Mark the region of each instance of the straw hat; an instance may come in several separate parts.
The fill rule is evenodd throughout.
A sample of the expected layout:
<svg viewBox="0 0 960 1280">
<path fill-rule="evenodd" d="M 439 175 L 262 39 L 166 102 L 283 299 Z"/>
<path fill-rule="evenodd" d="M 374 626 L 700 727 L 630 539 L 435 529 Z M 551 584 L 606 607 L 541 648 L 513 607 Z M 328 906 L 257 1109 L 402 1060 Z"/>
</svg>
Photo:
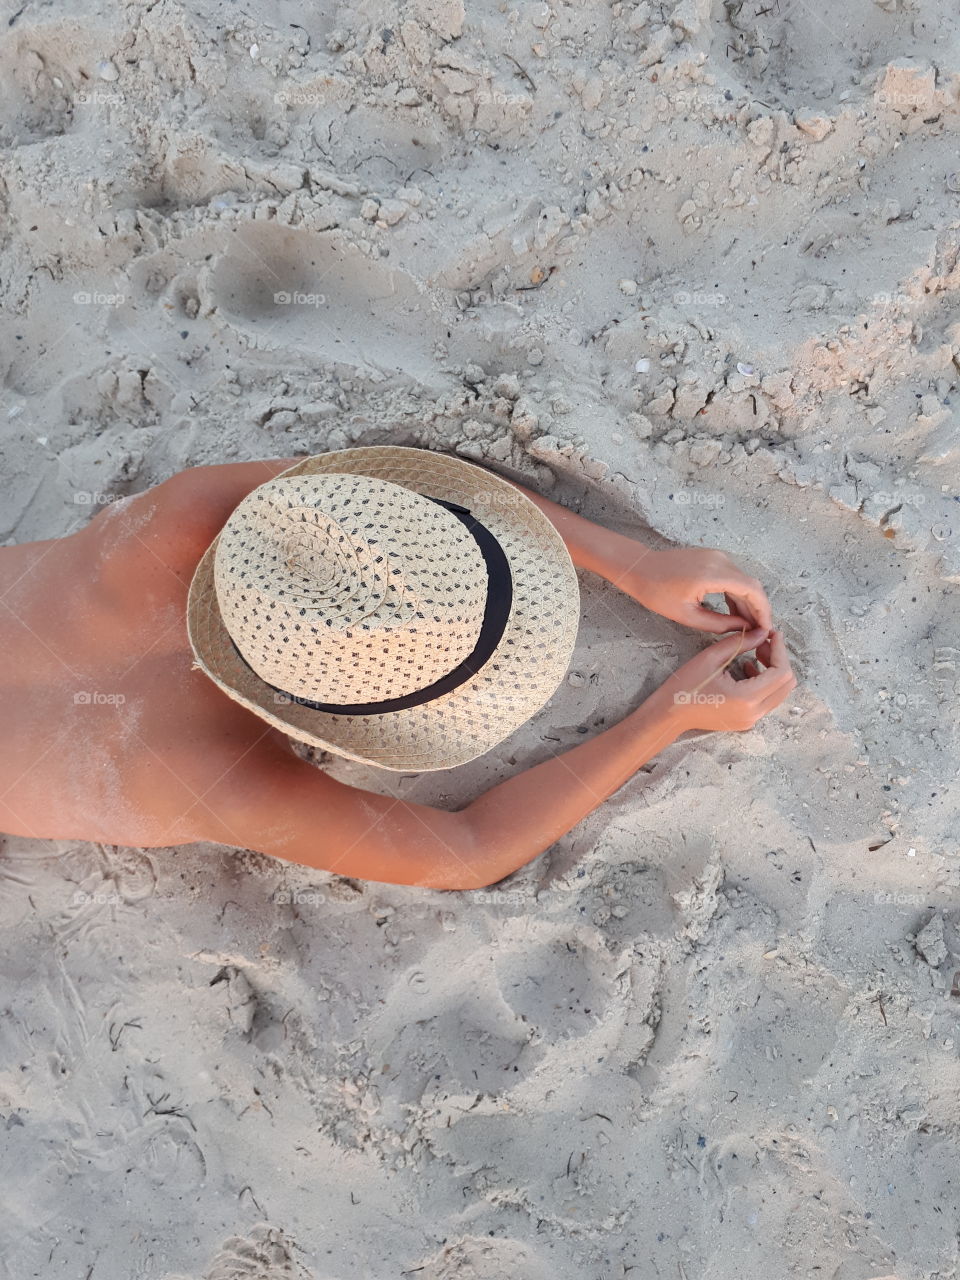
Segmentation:
<svg viewBox="0 0 960 1280">
<path fill-rule="evenodd" d="M 410 447 L 377 446 L 346 449 L 308 457 L 251 492 L 238 504 L 198 564 L 188 595 L 188 632 L 197 665 L 232 698 L 292 737 L 358 761 L 393 770 L 424 771 L 455 767 L 483 755 L 540 710 L 564 679 L 576 641 L 581 606 L 576 572 L 561 536 L 540 509 L 508 481 L 463 459 Z"/>
</svg>

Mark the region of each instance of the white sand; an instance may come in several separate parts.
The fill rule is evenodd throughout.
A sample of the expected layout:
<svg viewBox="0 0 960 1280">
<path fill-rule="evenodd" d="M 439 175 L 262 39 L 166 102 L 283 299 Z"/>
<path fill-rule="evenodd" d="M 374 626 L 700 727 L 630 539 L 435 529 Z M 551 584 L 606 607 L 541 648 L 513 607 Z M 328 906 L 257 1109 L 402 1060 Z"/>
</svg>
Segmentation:
<svg viewBox="0 0 960 1280">
<path fill-rule="evenodd" d="M 553 1280 L 956 1277 L 960 1125 L 957 755 L 959 204 L 957 6 L 944 0 L 790 0 L 574 5 L 368 0 L 358 6 L 74 2 L 47 8 L 5 0 L 0 51 L 2 357 L 0 541 L 66 535 L 104 501 L 140 491 L 186 465 L 389 441 L 460 451 L 639 538 L 724 547 L 766 582 L 802 682 L 790 702 L 747 735 L 694 735 L 673 747 L 548 853 L 495 892 L 449 895 L 346 882 L 228 849 L 128 850 L 7 838 L 1 850 L 0 1273 L 4 1280 L 347 1280 Z M 703 642 L 584 575 L 579 675 L 505 748 L 458 772 L 404 779 L 333 761 L 336 777 L 429 802 L 452 803 L 616 720 Z"/>
</svg>

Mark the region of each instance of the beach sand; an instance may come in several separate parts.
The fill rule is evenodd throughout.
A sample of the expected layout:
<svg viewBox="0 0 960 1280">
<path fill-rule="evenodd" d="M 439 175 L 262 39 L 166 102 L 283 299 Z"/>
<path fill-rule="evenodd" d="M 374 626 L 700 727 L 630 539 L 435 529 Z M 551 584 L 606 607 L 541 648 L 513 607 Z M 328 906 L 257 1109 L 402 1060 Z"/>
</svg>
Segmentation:
<svg viewBox="0 0 960 1280">
<path fill-rule="evenodd" d="M 960 180 L 956 6 L 943 0 L 583 3 L 364 0 L 358 6 L 68 1 L 52 9 L 5 1 L 0 49 L 1 542 L 57 537 L 185 466 L 389 442 L 459 452 L 649 544 L 720 546 L 765 583 L 801 684 L 749 734 L 688 734 L 534 863 L 494 890 L 445 894 L 354 882 L 217 846 L 141 850 L 5 838 L 0 849 L 0 1201 L 2 1280 L 502 1280 L 932 1279 L 958 1276 L 960 874 L 957 767 Z M 523 730 L 469 767 L 417 778 L 320 759 L 336 778 L 429 804 L 451 805 L 617 721 L 705 642 L 582 573 L 583 620 L 570 680 Z"/>
</svg>

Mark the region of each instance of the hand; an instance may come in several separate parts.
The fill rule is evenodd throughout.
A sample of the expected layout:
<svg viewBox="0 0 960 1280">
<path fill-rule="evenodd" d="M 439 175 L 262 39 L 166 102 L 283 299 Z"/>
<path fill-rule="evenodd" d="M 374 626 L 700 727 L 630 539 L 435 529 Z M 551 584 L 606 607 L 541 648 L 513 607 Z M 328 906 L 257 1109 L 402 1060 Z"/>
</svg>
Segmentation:
<svg viewBox="0 0 960 1280">
<path fill-rule="evenodd" d="M 611 577 L 615 585 L 652 611 L 681 624 L 720 634 L 736 629 L 743 631 L 758 627 L 768 630 L 772 627 L 772 614 L 770 605 L 761 583 L 740 570 L 724 552 L 710 549 L 686 548 L 644 552 L 639 543 L 631 542 L 639 557 L 620 573 Z M 730 614 L 718 613 L 701 604 L 705 594 L 724 592 Z"/>
<path fill-rule="evenodd" d="M 755 627 L 744 633 L 729 636 L 711 645 L 679 668 L 658 691 L 661 700 L 668 699 L 682 732 L 689 729 L 742 731 L 753 727 L 757 721 L 784 701 L 797 683 L 790 666 L 782 633 Z M 755 649 L 757 658 L 742 661 L 743 677 L 737 680 L 730 666 L 736 658 Z"/>
</svg>

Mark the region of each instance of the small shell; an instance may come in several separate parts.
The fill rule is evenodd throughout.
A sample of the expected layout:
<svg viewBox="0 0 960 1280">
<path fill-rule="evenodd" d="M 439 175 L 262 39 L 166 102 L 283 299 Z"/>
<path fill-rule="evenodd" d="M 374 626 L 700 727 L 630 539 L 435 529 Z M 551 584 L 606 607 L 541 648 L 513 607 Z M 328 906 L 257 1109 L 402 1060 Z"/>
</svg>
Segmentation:
<svg viewBox="0 0 960 1280">
<path fill-rule="evenodd" d="M 649 372 L 650 366 L 650 360 L 646 358 L 643 358 L 636 361 L 635 366 L 635 372 L 640 373 L 645 373 Z"/>
<path fill-rule="evenodd" d="M 119 76 L 119 72 L 111 60 L 102 60 L 97 65 L 97 74 L 99 78 L 104 81 L 116 81 Z"/>
<path fill-rule="evenodd" d="M 254 43 L 249 47 L 249 55 L 252 60 L 257 60 L 260 53 L 260 49 L 258 44 Z"/>
<path fill-rule="evenodd" d="M 950 535 L 950 530 L 948 526 L 942 523 L 938 523 L 931 527 L 931 534 L 934 539 L 940 542 L 944 541 Z"/>
<path fill-rule="evenodd" d="M 755 371 L 753 365 L 738 362 L 736 366 L 737 372 L 744 376 L 752 376 Z"/>
<path fill-rule="evenodd" d="M 960 193 L 960 172 L 955 172 L 948 175 L 946 181 L 947 188 L 951 191 Z"/>
</svg>

